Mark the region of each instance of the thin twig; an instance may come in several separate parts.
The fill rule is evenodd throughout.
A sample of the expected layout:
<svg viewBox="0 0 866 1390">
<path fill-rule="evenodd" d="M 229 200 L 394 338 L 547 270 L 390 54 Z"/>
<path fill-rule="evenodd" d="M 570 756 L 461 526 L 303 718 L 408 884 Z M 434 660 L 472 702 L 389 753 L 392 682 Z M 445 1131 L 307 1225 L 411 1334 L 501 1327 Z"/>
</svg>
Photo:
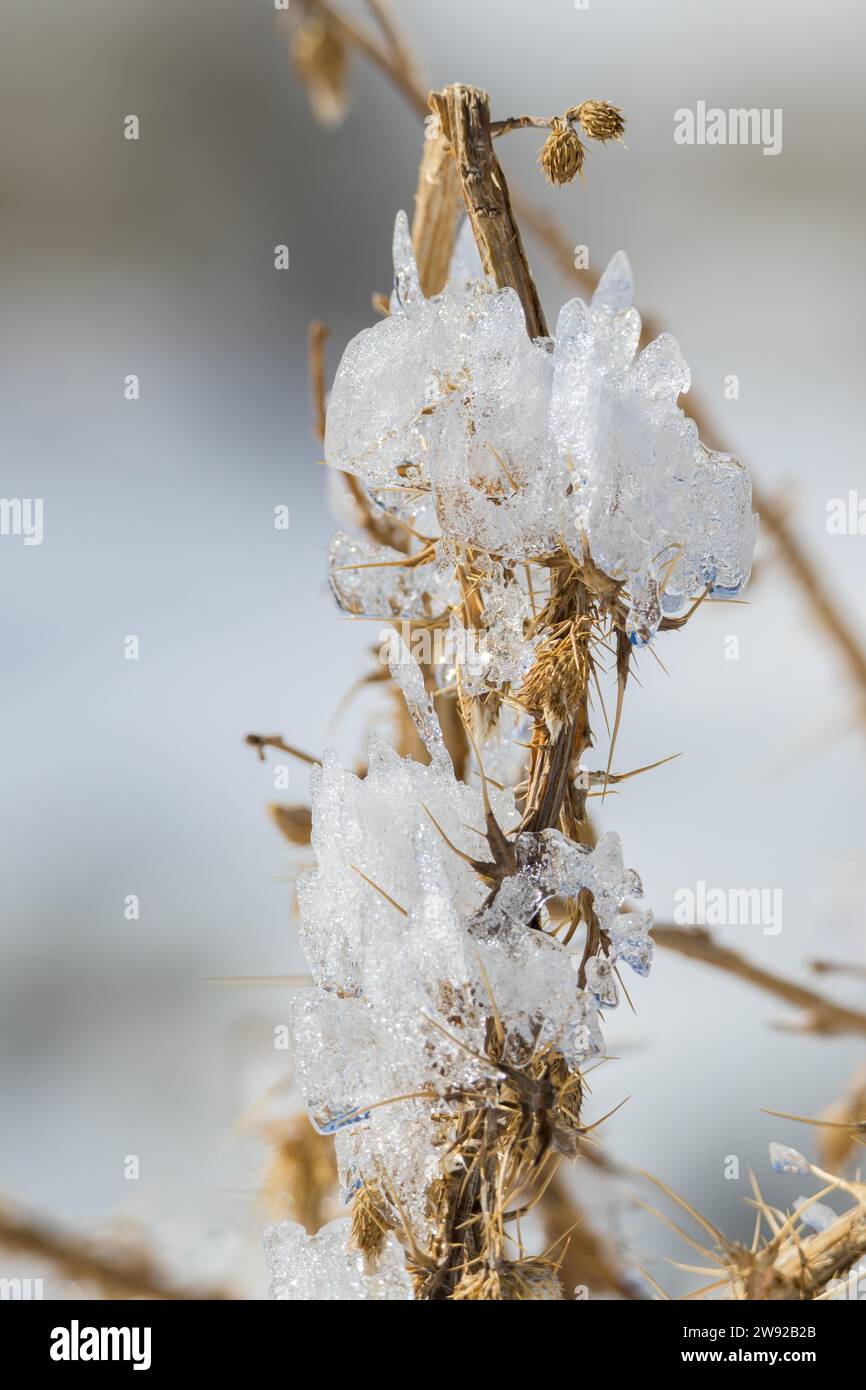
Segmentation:
<svg viewBox="0 0 866 1390">
<path fill-rule="evenodd" d="M 519 129 L 552 129 L 557 117 L 540 117 L 528 115 L 521 115 L 490 122 L 490 132 L 494 138 Z"/>
<path fill-rule="evenodd" d="M 196 1301 L 231 1301 L 235 1296 L 221 1288 L 193 1289 L 177 1286 L 155 1268 L 147 1256 L 140 1253 L 103 1254 L 76 1237 L 53 1230 L 3 1207 L 0 1211 L 0 1247 L 10 1252 L 49 1263 L 71 1281 L 98 1286 L 108 1298 Z"/>
<path fill-rule="evenodd" d="M 396 60 L 389 46 L 383 46 L 366 30 L 348 19 L 325 0 L 302 0 L 304 7 L 311 13 L 317 14 L 329 23 L 335 36 L 361 53 L 388 78 L 392 81 L 416 113 L 423 119 L 427 114 L 426 94 L 412 71 Z"/>
<path fill-rule="evenodd" d="M 860 979 L 866 979 L 866 966 L 860 964 L 847 962 L 839 962 L 817 959 L 810 962 L 810 967 L 815 974 L 832 974 L 848 976 Z"/>
<path fill-rule="evenodd" d="M 658 945 L 722 970 L 760 988 L 791 1005 L 806 1011 L 808 1018 L 804 1031 L 827 1034 L 852 1033 L 866 1035 L 866 1014 L 840 1005 L 810 989 L 773 973 L 750 961 L 738 952 L 715 941 L 709 932 L 700 927 L 681 927 L 656 923 L 651 934 Z"/>
<path fill-rule="evenodd" d="M 313 406 L 314 434 L 320 443 L 324 443 L 326 418 L 326 371 L 325 350 L 330 331 L 327 325 L 320 321 L 312 320 L 308 327 L 308 367 Z"/>
<path fill-rule="evenodd" d="M 320 765 L 320 759 L 316 758 L 293 746 L 287 744 L 279 734 L 265 735 L 250 733 L 245 738 L 246 743 L 257 750 L 260 760 L 265 761 L 265 748 L 270 747 L 288 754 L 312 766 Z"/>
<path fill-rule="evenodd" d="M 410 77 L 414 75 L 414 64 L 406 38 L 399 29 L 389 7 L 381 0 L 366 0 L 367 7 L 376 22 L 397 65 L 403 69 Z"/>
</svg>

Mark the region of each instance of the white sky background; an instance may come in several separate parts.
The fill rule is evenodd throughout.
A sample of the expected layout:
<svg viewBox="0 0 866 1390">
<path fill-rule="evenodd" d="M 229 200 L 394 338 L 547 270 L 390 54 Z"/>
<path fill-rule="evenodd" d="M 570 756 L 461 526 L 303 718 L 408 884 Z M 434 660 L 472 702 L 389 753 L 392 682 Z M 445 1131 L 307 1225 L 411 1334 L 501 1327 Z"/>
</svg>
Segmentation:
<svg viewBox="0 0 866 1390">
<path fill-rule="evenodd" d="M 205 975 L 287 973 L 302 967 L 288 908 L 290 854 L 263 814 L 273 781 L 241 740 L 247 729 L 272 730 L 315 752 L 330 740 L 354 760 L 370 704 L 355 706 L 333 733 L 329 720 L 376 631 L 339 620 L 323 578 L 331 523 L 309 423 L 305 330 L 312 316 L 332 325 L 332 356 L 371 316 L 369 293 L 388 289 L 393 212 L 412 203 L 420 138 L 415 121 L 369 69 L 356 65 L 352 116 L 336 135 L 314 127 L 266 3 L 6 0 L 0 61 L 1 494 L 45 497 L 45 543 L 0 538 L 2 950 L 0 973 L 0 1189 L 50 1216 L 88 1223 L 136 1215 L 196 1260 L 225 1227 L 254 1235 L 262 1222 L 249 1204 L 262 1151 L 237 1133 L 236 1119 L 277 1071 L 270 1034 L 287 1013 L 283 995 L 214 992 Z M 555 214 L 597 269 L 622 245 L 634 264 L 638 302 L 678 336 L 723 442 L 787 499 L 799 530 L 862 631 L 865 537 L 827 536 L 826 500 L 865 487 L 860 420 L 864 278 L 862 11 L 854 4 L 591 0 L 586 12 L 566 1 L 408 3 L 399 5 L 432 85 L 463 79 L 489 88 L 495 115 L 556 112 L 591 95 L 617 101 L 629 115 L 628 147 L 593 150 L 584 186 L 550 191 L 535 167 L 538 133 L 514 133 L 499 148 L 506 172 Z M 661 919 L 682 885 L 781 888 L 782 934 L 732 927 L 724 937 L 779 972 L 817 955 L 863 959 L 864 745 L 853 688 L 767 550 L 748 606 L 715 608 L 658 644 L 669 675 L 644 656 L 615 761 L 622 770 L 682 751 L 679 761 L 631 783 L 604 808 Z M 607 1131 L 613 1154 L 666 1179 L 734 1233 L 748 1230 L 745 1169 L 754 1165 L 779 1203 L 799 1195 L 767 1172 L 766 1141 L 777 1137 L 808 1149 L 809 1133 L 759 1115 L 760 1105 L 812 1114 L 839 1091 L 863 1049 L 854 1042 L 801 1039 L 767 1027 L 785 1008 L 707 970 L 659 952 L 654 972 L 607 1027 L 618 1061 L 595 1078 L 596 1113 L 632 1095 Z M 673 111 L 696 103 L 783 108 L 783 153 L 674 145 Z M 570 293 L 529 243 L 550 320 Z M 638 1244 L 672 1250 L 661 1227 L 640 1225 Z M 742 1182 L 721 1179 L 726 1154 L 741 1156 Z M 127 112 L 141 116 L 140 143 L 121 139 Z M 289 535 L 273 531 L 274 504 L 292 509 Z M 142 400 L 123 401 L 123 376 L 140 375 Z M 290 272 L 272 270 L 276 242 L 291 247 Z M 140 894 L 141 921 L 123 921 L 125 894 Z M 140 635 L 141 661 L 122 660 L 125 634 Z M 140 1156 L 141 1181 L 123 1181 L 123 1157 Z M 723 399 L 726 374 L 739 375 L 740 400 Z M 740 661 L 724 660 L 726 635 L 740 636 Z M 304 800 L 307 778 L 298 766 L 289 798 Z"/>
</svg>

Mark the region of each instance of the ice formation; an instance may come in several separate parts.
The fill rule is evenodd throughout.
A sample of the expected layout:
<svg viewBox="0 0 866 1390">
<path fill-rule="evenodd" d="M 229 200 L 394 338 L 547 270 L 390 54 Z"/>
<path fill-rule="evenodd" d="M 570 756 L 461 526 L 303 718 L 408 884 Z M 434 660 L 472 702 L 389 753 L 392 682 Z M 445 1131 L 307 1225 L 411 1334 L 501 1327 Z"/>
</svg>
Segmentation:
<svg viewBox="0 0 866 1390">
<path fill-rule="evenodd" d="M 412 1286 L 406 1270 L 403 1252 L 396 1240 L 389 1238 L 374 1267 L 369 1267 L 361 1254 L 350 1247 L 351 1220 L 339 1219 L 329 1223 L 314 1236 L 309 1236 L 301 1225 L 287 1221 L 269 1227 L 264 1236 L 270 1299 L 296 1301 L 354 1301 L 358 1300 L 407 1301 L 413 1298 Z"/>
<path fill-rule="evenodd" d="M 802 1221 L 817 1233 L 821 1233 L 829 1229 L 838 1219 L 838 1214 L 826 1204 L 800 1196 L 796 1202 L 795 1207 L 799 1212 Z"/>
<path fill-rule="evenodd" d="M 793 1176 L 808 1176 L 811 1171 L 808 1161 L 800 1152 L 790 1147 L 774 1141 L 769 1144 L 769 1153 L 771 1165 L 775 1173 Z"/>
<path fill-rule="evenodd" d="M 489 1057 L 486 1036 L 491 1010 L 496 1009 L 508 1035 L 502 1061 L 523 1064 L 533 1051 L 551 1045 L 571 1067 L 603 1050 L 599 1012 L 618 1002 L 614 965 L 622 962 L 645 975 L 652 955 L 650 914 L 619 909 L 643 891 L 636 873 L 624 867 L 619 836 L 604 833 L 593 850 L 571 843 L 557 830 L 513 834 L 514 868 L 493 895 L 464 857 L 485 857 L 483 793 L 456 779 L 418 669 L 406 650 L 394 670 L 432 761 L 424 766 L 374 739 L 363 780 L 344 769 L 332 753 L 314 774 L 312 842 L 318 864 L 299 883 L 302 939 L 316 985 L 297 996 L 293 1012 L 296 1074 L 316 1128 L 336 1136 L 339 1167 L 347 1200 L 363 1183 L 386 1184 L 420 1239 L 426 1235 L 426 1195 L 447 1150 L 448 1121 L 463 1094 L 502 1077 L 501 1068 Z M 578 988 L 576 955 L 543 930 L 550 898 L 574 898 L 584 887 L 592 891 L 600 925 L 611 937 L 610 957 L 591 957 L 584 989 Z M 515 831 L 519 820 L 511 793 L 490 789 L 491 808 L 505 834 Z"/>
<path fill-rule="evenodd" d="M 378 508 L 434 543 L 441 563 L 405 569 L 354 569 L 352 611 L 409 617 L 445 606 L 455 543 L 494 558 L 484 596 L 492 630 L 499 629 L 504 589 L 518 586 L 512 567 L 565 547 L 578 557 L 588 554 L 608 576 L 623 583 L 633 641 L 650 641 L 664 614 L 676 614 L 694 595 L 729 596 L 740 593 L 748 579 L 756 533 L 748 474 L 735 458 L 706 449 L 676 400 L 690 385 L 690 372 L 674 337 L 663 333 L 638 354 L 641 320 L 634 306 L 631 267 L 621 251 L 610 260 L 589 306 L 576 297 L 561 308 L 554 339 L 529 340 L 518 295 L 485 279 L 461 241 L 446 290 L 427 300 L 420 289 L 407 223 L 401 212 L 394 234 L 395 289 L 388 318 L 356 335 L 345 350 L 330 397 L 325 448 L 327 462 L 361 479 Z M 334 586 L 342 602 L 341 546 L 337 546 Z"/>
</svg>

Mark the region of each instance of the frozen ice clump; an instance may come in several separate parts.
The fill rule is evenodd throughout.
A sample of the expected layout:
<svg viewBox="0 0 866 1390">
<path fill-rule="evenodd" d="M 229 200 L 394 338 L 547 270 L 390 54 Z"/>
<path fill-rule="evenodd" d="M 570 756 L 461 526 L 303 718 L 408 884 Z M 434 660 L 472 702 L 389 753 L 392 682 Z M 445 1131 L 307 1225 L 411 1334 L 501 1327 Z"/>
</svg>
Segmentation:
<svg viewBox="0 0 866 1390">
<path fill-rule="evenodd" d="M 332 536 L 329 558 L 329 574 L 332 591 L 343 611 L 351 615 L 407 620 L 424 620 L 440 615 L 448 609 L 450 583 L 434 562 L 406 566 L 406 555 L 390 547 L 357 539 L 341 530 Z"/>
<path fill-rule="evenodd" d="M 708 588 L 712 596 L 727 596 L 741 592 L 749 576 L 757 522 L 751 511 L 751 486 L 747 473 L 734 458 L 707 450 L 699 441 L 695 424 L 682 413 L 676 400 L 690 385 L 690 371 L 674 337 L 663 333 L 636 356 L 641 324 L 632 304 L 632 276 L 626 256 L 618 252 L 604 272 L 589 308 L 578 299 L 564 306 L 558 321 L 550 421 L 556 449 L 569 459 L 573 474 L 572 513 L 565 534 L 575 548 L 584 535 L 594 559 L 610 576 L 626 580 L 632 602 L 634 639 L 649 640 L 664 611 L 675 611 L 691 596 Z"/>
<path fill-rule="evenodd" d="M 518 296 L 480 276 L 461 240 L 447 287 L 429 300 L 421 294 L 405 216 L 399 214 L 395 231 L 395 286 L 389 318 L 360 333 L 347 347 L 337 373 L 328 410 L 325 452 L 328 463 L 358 476 L 384 510 L 403 508 L 407 496 L 428 495 L 435 510 L 438 539 L 472 547 L 510 563 L 531 560 L 567 545 L 578 556 L 587 548 L 598 566 L 626 587 L 633 641 L 650 641 L 664 613 L 675 613 L 700 592 L 723 598 L 741 592 L 748 579 L 756 535 L 748 473 L 734 458 L 706 449 L 677 402 L 690 383 L 689 369 L 674 338 L 664 333 L 638 353 L 641 319 L 632 304 L 632 275 L 624 253 L 613 256 L 589 305 L 575 298 L 561 309 L 554 340 L 529 340 Z"/>
<path fill-rule="evenodd" d="M 838 1219 L 837 1213 L 827 1205 L 817 1201 L 811 1201 L 807 1197 L 799 1196 L 794 1207 L 799 1211 L 801 1220 L 815 1232 L 822 1233 L 830 1228 Z"/>
<path fill-rule="evenodd" d="M 774 1141 L 769 1144 L 769 1154 L 771 1166 L 775 1173 L 793 1176 L 808 1176 L 811 1171 L 808 1161 L 801 1153 L 793 1148 Z"/>
<path fill-rule="evenodd" d="M 318 864 L 300 884 L 301 936 L 315 984 L 295 998 L 292 1017 L 297 1080 L 317 1129 L 335 1136 L 342 1179 L 375 1183 L 387 1173 L 388 1188 L 417 1232 L 425 1233 L 428 1188 L 447 1160 L 449 1121 L 458 1111 L 461 1096 L 502 1080 L 499 1063 L 523 1066 L 535 1048 L 553 1047 L 571 1067 L 603 1051 L 598 1009 L 616 1003 L 615 964 L 622 960 L 644 973 L 650 961 L 649 914 L 620 909 L 642 891 L 636 874 L 624 866 L 618 835 L 603 834 L 594 849 L 572 843 L 558 830 L 520 833 L 512 793 L 490 788 L 490 807 L 514 854 L 496 889 L 472 865 L 490 860 L 482 791 L 456 780 L 421 673 L 405 648 L 394 672 L 432 761 L 425 766 L 374 740 L 364 780 L 346 771 L 330 753 L 314 776 L 312 843 Z M 593 956 L 585 990 L 578 989 L 577 956 L 551 934 L 545 906 L 553 898 L 574 899 L 585 888 L 593 893 L 600 925 L 610 936 L 611 956 Z M 492 1057 L 489 1050 L 489 1020 L 495 1010 L 504 1027 L 504 1049 Z"/>
<path fill-rule="evenodd" d="M 330 1222 L 314 1236 L 309 1236 L 301 1225 L 286 1221 L 266 1228 L 264 1240 L 269 1280 L 269 1297 L 273 1300 L 300 1301 L 352 1301 L 359 1300 L 404 1301 L 413 1300 L 413 1292 L 402 1249 L 393 1237 L 389 1237 L 375 1265 L 368 1267 L 362 1254 L 350 1247 L 351 1220 L 345 1218 Z"/>
</svg>

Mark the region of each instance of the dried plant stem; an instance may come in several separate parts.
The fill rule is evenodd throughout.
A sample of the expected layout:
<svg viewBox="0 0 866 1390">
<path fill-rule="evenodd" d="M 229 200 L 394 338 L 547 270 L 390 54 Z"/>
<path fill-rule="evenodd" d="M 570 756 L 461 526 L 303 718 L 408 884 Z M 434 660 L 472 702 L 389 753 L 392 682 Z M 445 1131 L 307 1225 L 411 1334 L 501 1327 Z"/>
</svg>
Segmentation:
<svg viewBox="0 0 866 1390">
<path fill-rule="evenodd" d="M 554 125 L 557 117 L 542 117 L 527 115 L 520 115 L 498 120 L 490 123 L 490 131 L 494 138 L 519 129 L 543 129 L 550 130 Z"/>
<path fill-rule="evenodd" d="M 763 1267 L 760 1261 L 748 1277 L 734 1283 L 735 1294 L 748 1300 L 813 1300 L 830 1291 L 830 1286 L 845 1275 L 866 1253 L 866 1207 L 862 1203 L 851 1208 L 834 1222 L 827 1230 L 797 1241 L 788 1240 L 770 1265 Z"/>
<path fill-rule="evenodd" d="M 288 754 L 312 766 L 318 766 L 321 760 L 293 746 L 286 743 L 280 734 L 264 735 L 249 733 L 245 739 L 246 743 L 257 750 L 260 760 L 264 761 L 266 748 L 270 747 Z"/>
<path fill-rule="evenodd" d="M 223 1301 L 232 1299 L 233 1295 L 220 1288 L 192 1290 L 175 1286 L 153 1266 L 145 1255 L 118 1253 L 106 1256 L 75 1237 L 51 1230 L 9 1210 L 0 1208 L 0 1246 L 8 1251 L 48 1263 L 56 1268 L 70 1281 L 95 1285 L 109 1298 L 196 1301 Z"/>
<path fill-rule="evenodd" d="M 412 237 L 421 288 L 425 296 L 430 297 L 443 289 L 447 279 L 455 238 L 462 198 L 456 165 L 448 142 L 438 122 L 425 140 L 419 172 L 412 229 Z"/>
<path fill-rule="evenodd" d="M 508 1298 L 523 1276 L 516 1275 L 505 1254 L 504 1212 L 522 1189 L 538 1189 L 552 1151 L 547 1108 L 559 1094 L 569 1119 L 571 1151 L 576 1153 L 582 1084 L 555 1056 L 538 1055 L 532 1062 L 538 1069 L 533 1082 L 507 1068 L 508 1082 L 468 1106 L 457 1117 L 452 1147 L 464 1160 L 432 1185 L 430 1200 L 436 1234 L 430 1250 L 418 1260 L 415 1276 L 418 1296 L 428 1300 Z M 546 336 L 547 328 L 512 209 L 507 184 L 492 149 L 487 93 L 458 83 L 429 98 L 443 136 L 453 151 L 453 161 L 484 269 L 500 286 L 513 288 L 521 301 L 530 337 Z M 571 681 L 568 719 L 555 737 L 550 737 L 543 697 L 538 711 L 530 777 L 531 815 L 539 825 L 558 823 L 574 760 L 589 740 L 588 707 L 589 660 L 576 683 Z M 580 624 L 593 599 L 578 575 L 556 568 L 552 573 L 550 602 L 563 625 L 575 624 L 589 641 L 590 623 Z M 450 185 L 442 182 L 423 215 L 437 221 Z M 460 570 L 467 610 L 471 607 L 471 554 L 467 551 Z M 487 1024 L 492 1058 L 504 1041 L 494 1017 Z M 415 242 L 422 241 L 426 228 L 416 220 Z M 453 206 L 445 209 L 448 225 L 453 228 Z M 517 1088 L 510 1102 L 505 1093 L 509 1085 Z"/>
<path fill-rule="evenodd" d="M 330 329 L 322 322 L 315 320 L 308 325 L 308 366 L 313 408 L 313 428 L 316 439 L 322 444 L 325 438 L 326 400 L 327 396 L 325 351 Z"/>
<path fill-rule="evenodd" d="M 326 0 L 302 0 L 302 8 L 310 14 L 317 15 L 328 23 L 336 37 L 348 47 L 357 50 L 385 75 L 394 84 L 422 120 L 427 113 L 426 95 L 404 56 L 395 52 L 391 44 L 381 44 L 361 26 L 348 19 Z"/>
<path fill-rule="evenodd" d="M 490 130 L 490 107 L 487 92 L 461 84 L 456 84 L 430 96 L 446 136 L 452 146 L 468 215 L 470 219 L 484 270 L 502 287 L 511 287 L 517 292 L 525 313 L 530 338 L 547 337 L 548 331 L 538 293 L 532 278 L 504 175 L 494 152 Z"/>
<path fill-rule="evenodd" d="M 459 215 L 463 202 L 458 172 L 451 147 L 442 130 L 441 122 L 437 119 L 427 127 L 419 169 L 412 229 L 412 239 L 422 292 L 428 297 L 440 292 L 446 283 L 454 246 Z M 464 777 L 468 761 L 469 747 L 457 699 L 448 697 L 440 703 L 438 712 L 444 740 L 458 777 Z M 414 748 L 418 741 L 414 725 L 407 715 L 404 702 L 399 699 L 398 708 L 403 744 L 408 740 Z M 433 683 L 433 671 L 428 665 L 421 666 L 428 689 Z M 432 100 L 430 110 L 436 115 Z"/>
<path fill-rule="evenodd" d="M 262 1190 L 262 1200 L 275 1220 L 292 1219 L 301 1223 L 310 1234 L 314 1234 L 326 1221 L 329 1207 L 335 1204 L 337 1188 L 337 1168 L 333 1139 L 317 1134 L 305 1113 L 293 1117 L 283 1125 L 271 1125 L 263 1128 L 263 1135 L 272 1147 L 272 1159 Z"/>
<path fill-rule="evenodd" d="M 816 1126 L 815 1140 L 822 1165 L 835 1173 L 840 1173 L 849 1162 L 859 1146 L 866 1143 L 866 1064 L 861 1063 L 847 1083 L 844 1093 L 824 1109 L 820 1117 L 821 1123 Z"/>
<path fill-rule="evenodd" d="M 820 959 L 816 959 L 810 963 L 810 967 L 815 974 L 832 974 L 848 976 L 860 979 L 866 979 L 866 966 L 855 963 L 831 961 Z"/>
<path fill-rule="evenodd" d="M 407 43 L 397 26 L 388 6 L 381 0 L 366 0 L 366 5 L 377 24 L 395 61 L 410 76 L 413 72 L 413 63 Z"/>
<path fill-rule="evenodd" d="M 569 1232 L 563 1243 L 559 1272 L 565 1300 L 573 1300 L 577 1289 L 584 1287 L 591 1292 L 615 1292 L 625 1299 L 634 1300 L 638 1297 L 633 1286 L 619 1268 L 610 1245 L 597 1234 L 569 1192 L 561 1174 L 557 1173 L 549 1183 L 539 1205 L 548 1244 L 552 1245 Z"/>
<path fill-rule="evenodd" d="M 851 676 L 866 698 L 866 650 L 847 623 L 816 565 L 791 529 L 783 507 L 765 495 L 755 493 L 755 500 L 763 522 L 772 536 L 780 557 L 791 575 L 799 584 L 814 618 L 831 636 L 846 664 Z M 866 718 L 866 703 L 862 710 Z"/>
<path fill-rule="evenodd" d="M 772 973 L 748 960 L 738 952 L 716 942 L 708 931 L 699 927 L 680 927 L 664 924 L 655 924 L 652 935 L 658 945 L 731 974 L 795 1007 L 806 1011 L 807 1019 L 804 1031 L 826 1034 L 850 1033 L 866 1035 L 866 1014 L 835 1003 L 815 991 Z"/>
</svg>

